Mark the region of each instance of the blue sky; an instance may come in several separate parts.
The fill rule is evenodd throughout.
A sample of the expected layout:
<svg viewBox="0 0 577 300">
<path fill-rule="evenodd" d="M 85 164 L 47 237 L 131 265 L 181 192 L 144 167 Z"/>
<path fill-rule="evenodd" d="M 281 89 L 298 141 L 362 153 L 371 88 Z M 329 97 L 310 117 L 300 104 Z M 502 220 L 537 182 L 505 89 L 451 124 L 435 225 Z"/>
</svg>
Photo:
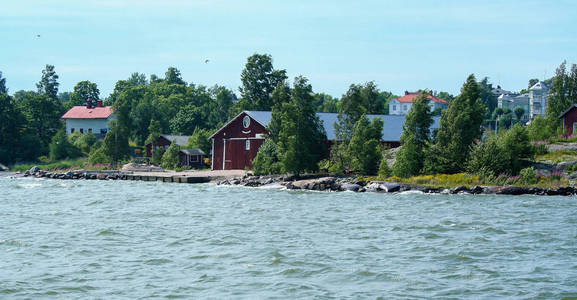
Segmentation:
<svg viewBox="0 0 577 300">
<path fill-rule="evenodd" d="M 309 79 L 315 91 L 341 96 L 351 83 L 376 82 L 380 89 L 400 94 L 407 90 L 428 89 L 457 93 L 468 74 L 473 73 L 479 78 L 486 76 L 506 89 L 517 90 L 525 88 L 530 78 L 550 77 L 561 62 L 577 63 L 577 1 L 374 1 L 306 0 L 279 1 L 143 0 L 128 1 L 114 0 L 77 0 L 43 1 L 20 0 L 4 3 L 0 12 L 0 67 L 11 93 L 21 89 L 34 90 L 45 64 L 53 64 L 60 79 L 61 91 L 71 91 L 77 82 L 87 80 L 97 83 L 103 99 L 111 92 L 117 80 L 126 79 L 133 72 L 163 76 L 169 66 L 178 67 L 185 81 L 206 85 L 222 84 L 238 93 L 241 72 L 248 56 L 257 53 L 271 53 L 276 69 L 286 69 L 290 77 L 302 75 Z"/>
</svg>

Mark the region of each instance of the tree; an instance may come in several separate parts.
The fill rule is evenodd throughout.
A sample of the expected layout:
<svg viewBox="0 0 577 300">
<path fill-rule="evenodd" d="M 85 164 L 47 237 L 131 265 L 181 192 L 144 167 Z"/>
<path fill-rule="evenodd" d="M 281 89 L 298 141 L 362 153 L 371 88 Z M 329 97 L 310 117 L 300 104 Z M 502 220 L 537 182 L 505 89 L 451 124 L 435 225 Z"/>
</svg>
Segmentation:
<svg viewBox="0 0 577 300">
<path fill-rule="evenodd" d="M 496 95 L 492 92 L 493 88 L 492 84 L 488 82 L 488 77 L 484 77 L 479 83 L 480 87 L 480 97 L 483 103 L 490 113 L 494 111 L 495 108 L 497 108 L 498 100 Z"/>
<path fill-rule="evenodd" d="M 566 62 L 564 61 L 557 69 L 550 88 L 547 101 L 546 118 L 553 132 L 560 130 L 562 123 L 558 116 L 573 104 L 577 102 L 577 66 L 573 64 L 569 73 L 566 69 Z"/>
<path fill-rule="evenodd" d="M 436 142 L 432 145 L 427 153 L 425 164 L 425 171 L 431 173 L 457 173 L 463 170 L 469 154 L 470 148 L 476 140 L 481 137 L 481 126 L 485 109 L 481 99 L 481 90 L 480 86 L 476 81 L 475 77 L 472 73 L 467 79 L 461 90 L 461 94 L 454 99 L 449 105 L 448 109 L 444 111 L 441 120 L 440 128 L 436 136 Z"/>
<path fill-rule="evenodd" d="M 56 73 L 53 65 L 46 65 L 45 69 L 42 71 L 42 75 L 41 80 L 37 84 L 38 93 L 47 95 L 50 99 L 57 99 L 58 89 L 59 84 L 57 80 L 59 77 Z"/>
<path fill-rule="evenodd" d="M 383 122 L 380 118 L 374 118 L 370 123 L 368 118 L 364 114 L 355 125 L 352 137 L 348 146 L 349 157 L 351 158 L 351 165 L 354 171 L 368 175 L 377 175 L 380 160 L 382 156 L 378 148 L 382 136 Z"/>
<path fill-rule="evenodd" d="M 211 134 L 209 130 L 203 129 L 196 127 L 192 135 L 189 139 L 187 146 L 187 148 L 191 149 L 194 148 L 198 148 L 202 150 L 207 155 L 211 153 L 212 143 L 210 139 Z"/>
<path fill-rule="evenodd" d="M 518 123 L 509 130 L 502 133 L 501 141 L 503 150 L 508 160 L 508 169 L 512 175 L 516 175 L 523 168 L 523 160 L 532 159 L 534 155 L 534 147 L 530 143 L 527 129 Z"/>
<path fill-rule="evenodd" d="M 9 93 L 8 92 L 8 89 L 6 87 L 6 78 L 4 78 L 2 77 L 2 73 L 0 70 L 0 95 Z"/>
<path fill-rule="evenodd" d="M 397 158 L 393 168 L 393 172 L 395 176 L 406 177 L 412 176 L 420 174 L 424 168 L 425 154 L 428 149 L 431 134 L 430 127 L 433 123 L 432 113 L 429 108 L 427 94 L 421 93 L 414 101 L 412 106 L 406 117 L 406 120 L 403 126 L 403 131 L 401 137 L 401 148 L 397 154 Z"/>
<path fill-rule="evenodd" d="M 340 103 L 340 109 L 337 117 L 338 121 L 334 124 L 336 133 L 338 139 L 345 142 L 347 145 L 349 140 L 350 141 L 354 127 L 363 114 L 367 113 L 367 110 L 364 105 L 365 101 L 362 94 L 362 86 L 358 85 L 352 84 L 347 91 L 342 97 Z"/>
<path fill-rule="evenodd" d="M 273 90 L 277 87 L 278 84 L 284 81 L 288 78 L 285 70 L 275 70 L 273 67 L 271 55 L 265 54 L 254 54 L 248 58 L 244 69 L 241 74 L 242 87 L 239 89 L 241 93 L 242 98 L 246 100 L 252 109 L 261 110 L 270 110 L 272 106 L 272 102 L 271 98 Z"/>
<path fill-rule="evenodd" d="M 179 70 L 173 67 L 169 67 L 166 73 L 165 74 L 165 81 L 169 84 L 179 84 L 184 85 L 186 84 L 183 80 L 181 76 L 181 74 Z"/>
<path fill-rule="evenodd" d="M 85 154 L 89 154 L 91 150 L 93 145 L 98 141 L 92 132 L 88 132 L 80 135 L 77 140 L 73 142 L 73 145 L 77 148 L 83 153 Z"/>
<path fill-rule="evenodd" d="M 67 104 L 67 107 L 77 106 L 84 105 L 90 100 L 92 106 L 96 106 L 97 102 L 99 99 L 99 94 L 100 92 L 96 84 L 86 80 L 85 81 L 81 81 L 76 84 L 73 91 L 70 95 L 70 100 Z"/>
<path fill-rule="evenodd" d="M 50 150 L 50 159 L 53 161 L 59 160 L 67 158 L 74 158 L 80 156 L 80 150 L 73 146 L 69 141 L 64 129 L 61 129 L 54 135 L 51 142 L 49 146 Z"/>
<path fill-rule="evenodd" d="M 178 112 L 174 118 L 170 120 L 170 126 L 171 132 L 178 134 L 187 135 L 194 131 L 196 127 L 202 127 L 204 122 L 204 117 L 203 117 L 201 108 L 194 105 L 187 105 L 178 111 Z"/>
<path fill-rule="evenodd" d="M 535 78 L 532 79 L 531 78 L 528 82 L 528 85 L 527 89 L 531 88 L 533 86 L 539 82 L 539 79 Z"/>
<path fill-rule="evenodd" d="M 53 135 L 62 127 L 62 123 L 60 119 L 63 113 L 62 103 L 56 98 L 51 98 L 46 94 L 39 94 L 32 92 L 22 93 L 18 101 L 18 109 L 25 115 L 27 122 L 27 130 L 40 138 L 42 142 L 39 146 L 43 153 L 45 151 L 46 147 L 50 142 Z"/>
<path fill-rule="evenodd" d="M 280 160 L 283 166 L 283 171 L 297 175 L 307 171 L 315 171 L 319 168 L 317 164 L 320 160 L 324 153 L 324 146 L 326 139 L 326 134 L 320 120 L 315 114 L 313 104 L 312 88 L 305 77 L 300 76 L 295 78 L 291 95 L 291 99 L 289 103 L 284 103 L 282 110 L 282 122 L 279 134 L 279 148 Z"/>
<path fill-rule="evenodd" d="M 521 121 L 522 118 L 525 113 L 525 112 L 524 108 L 520 107 L 518 107 L 514 109 L 514 113 L 517 119 L 517 120 Z"/>
<path fill-rule="evenodd" d="M 167 169 L 176 169 L 179 165 L 179 155 L 180 147 L 173 140 L 171 144 L 162 157 L 162 166 Z"/>
<path fill-rule="evenodd" d="M 116 163 L 120 160 L 125 158 L 129 156 L 128 137 L 124 131 L 121 127 L 119 122 L 115 120 L 110 122 L 111 129 L 107 133 L 101 146 L 98 150 L 91 154 L 90 162 L 97 161 L 91 156 L 94 156 L 102 160 L 98 163 L 108 162 Z"/>
<path fill-rule="evenodd" d="M 24 117 L 14 104 L 11 97 L 6 93 L 1 93 L 0 96 L 0 163 L 8 164 L 11 163 L 19 158 L 29 158 L 21 156 L 24 152 L 20 150 L 29 146 L 34 149 L 39 149 L 33 145 L 26 145 L 22 143 L 22 139 L 25 128 L 26 122 Z"/>
<path fill-rule="evenodd" d="M 267 129 L 273 141 L 278 142 L 279 134 L 281 128 L 282 120 L 282 110 L 284 104 L 290 102 L 291 94 L 290 88 L 286 82 L 280 82 L 277 86 L 273 92 L 272 100 L 273 104 L 271 114 L 271 120 L 269 124 Z"/>
</svg>

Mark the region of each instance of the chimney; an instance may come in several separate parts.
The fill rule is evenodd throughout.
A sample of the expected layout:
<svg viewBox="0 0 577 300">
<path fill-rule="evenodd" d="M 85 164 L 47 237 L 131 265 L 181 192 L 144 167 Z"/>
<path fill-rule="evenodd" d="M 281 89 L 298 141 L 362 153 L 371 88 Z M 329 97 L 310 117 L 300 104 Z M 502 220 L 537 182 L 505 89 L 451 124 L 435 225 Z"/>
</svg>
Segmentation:
<svg viewBox="0 0 577 300">
<path fill-rule="evenodd" d="M 91 98 L 90 100 L 89 98 L 86 102 L 86 107 L 90 109 L 91 108 L 92 108 Z"/>
<path fill-rule="evenodd" d="M 97 103 L 97 107 L 103 107 L 103 100 L 98 100 Z"/>
<path fill-rule="evenodd" d="M 408 95 L 410 93 L 407 91 L 405 91 L 405 95 Z"/>
</svg>

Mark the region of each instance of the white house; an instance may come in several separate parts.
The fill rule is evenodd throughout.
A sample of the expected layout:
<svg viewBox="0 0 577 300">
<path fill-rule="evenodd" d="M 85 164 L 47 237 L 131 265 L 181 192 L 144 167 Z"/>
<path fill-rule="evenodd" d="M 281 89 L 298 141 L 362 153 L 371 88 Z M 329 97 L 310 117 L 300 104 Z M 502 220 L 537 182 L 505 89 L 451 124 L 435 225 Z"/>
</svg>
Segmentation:
<svg viewBox="0 0 577 300">
<path fill-rule="evenodd" d="M 410 93 L 405 90 L 405 95 L 396 99 L 392 99 L 389 103 L 389 115 L 404 115 L 408 114 L 412 106 L 413 101 L 421 94 L 419 93 Z M 429 105 L 432 111 L 438 108 L 442 109 L 446 109 L 448 106 L 448 101 L 444 100 L 431 95 L 426 95 L 429 100 Z"/>
<path fill-rule="evenodd" d="M 522 115 L 522 120 L 526 121 L 529 119 L 530 107 L 529 102 L 530 104 L 530 98 L 528 94 L 509 93 L 511 94 L 501 94 L 498 98 L 498 107 L 504 109 L 508 108 L 512 111 L 519 107 L 523 108 L 524 112 L 523 117 Z"/>
<path fill-rule="evenodd" d="M 92 106 L 89 100 L 86 106 L 75 106 L 73 107 L 61 117 L 66 123 L 66 130 L 67 134 L 71 134 L 75 132 L 86 133 L 90 132 L 99 137 L 103 137 L 110 128 L 108 123 L 112 120 L 116 119 L 115 115 L 111 106 L 103 106 L 102 100 L 98 100 L 97 106 Z"/>
<path fill-rule="evenodd" d="M 530 117 L 533 118 L 538 115 L 544 116 L 546 112 L 548 94 L 550 87 L 544 82 L 540 81 L 536 83 L 536 84 L 529 88 L 529 99 L 530 113 Z"/>
</svg>

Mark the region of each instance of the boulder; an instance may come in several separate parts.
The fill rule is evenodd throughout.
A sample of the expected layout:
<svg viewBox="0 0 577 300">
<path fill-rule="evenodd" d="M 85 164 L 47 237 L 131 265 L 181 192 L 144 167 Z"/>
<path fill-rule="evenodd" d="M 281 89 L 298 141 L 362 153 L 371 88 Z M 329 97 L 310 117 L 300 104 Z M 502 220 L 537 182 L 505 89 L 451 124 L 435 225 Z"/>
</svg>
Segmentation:
<svg viewBox="0 0 577 300">
<path fill-rule="evenodd" d="M 362 187 L 358 184 L 354 183 L 346 183 L 342 185 L 341 184 L 341 188 L 346 191 L 351 191 L 358 192 L 361 188 Z"/>
<path fill-rule="evenodd" d="M 509 185 L 505 185 L 507 186 L 496 187 L 494 190 L 495 194 L 510 195 L 518 195 L 529 194 L 529 190 L 530 189 L 517 186 Z"/>
<path fill-rule="evenodd" d="M 107 178 L 106 174 L 102 173 L 99 173 L 97 174 L 95 179 L 102 180 L 106 180 Z"/>
<path fill-rule="evenodd" d="M 9 168 L 4 165 L 0 163 L 0 171 L 9 171 Z"/>
<path fill-rule="evenodd" d="M 29 171 L 31 173 L 29 174 L 34 174 L 40 171 L 40 168 L 37 166 L 32 167 Z"/>
<path fill-rule="evenodd" d="M 453 194 L 467 193 L 471 193 L 471 190 L 468 188 L 464 186 L 459 186 L 455 188 L 450 190 L 450 193 Z"/>
</svg>

